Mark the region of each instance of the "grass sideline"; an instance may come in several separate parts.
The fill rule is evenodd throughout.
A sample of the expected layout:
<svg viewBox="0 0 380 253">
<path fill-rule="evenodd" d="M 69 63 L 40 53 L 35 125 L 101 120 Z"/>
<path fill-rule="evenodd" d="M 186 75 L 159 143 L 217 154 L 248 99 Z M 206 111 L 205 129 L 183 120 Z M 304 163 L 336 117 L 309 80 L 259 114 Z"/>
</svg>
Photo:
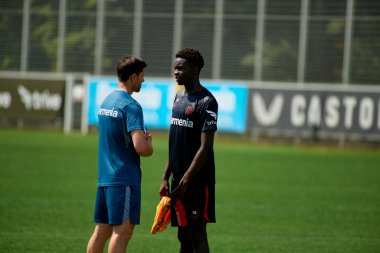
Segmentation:
<svg viewBox="0 0 380 253">
<path fill-rule="evenodd" d="M 295 146 L 260 145 L 225 140 L 217 136 L 215 146 L 217 170 L 217 223 L 208 226 L 211 252 L 219 253 L 280 252 L 353 252 L 380 252 L 380 151 L 340 150 L 313 148 L 302 149 Z M 85 248 L 94 226 L 92 221 L 97 172 L 97 136 L 65 135 L 55 132 L 8 130 L 0 129 L 0 252 L 14 253 L 19 252 L 85 252 Z M 128 252 L 161 253 L 179 252 L 175 229 L 169 228 L 162 233 L 153 236 L 149 234 L 158 200 L 158 190 L 163 167 L 167 156 L 167 135 L 158 134 L 154 136 L 154 156 L 142 159 L 142 224 L 136 227 Z"/>
</svg>

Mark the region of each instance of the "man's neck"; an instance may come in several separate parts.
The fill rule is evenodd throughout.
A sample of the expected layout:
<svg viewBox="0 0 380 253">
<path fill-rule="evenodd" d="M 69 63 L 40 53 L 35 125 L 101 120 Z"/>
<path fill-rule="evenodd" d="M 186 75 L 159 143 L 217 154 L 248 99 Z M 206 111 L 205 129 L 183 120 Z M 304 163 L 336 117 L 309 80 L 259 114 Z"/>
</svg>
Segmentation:
<svg viewBox="0 0 380 253">
<path fill-rule="evenodd" d="M 121 82 L 119 81 L 117 88 L 117 89 L 122 90 L 128 92 L 131 96 L 133 92 L 131 87 L 130 83 L 126 82 Z"/>
<path fill-rule="evenodd" d="M 199 83 L 199 79 L 195 80 L 193 80 L 195 81 L 189 84 L 185 84 L 184 86 L 185 86 L 186 93 L 190 94 L 195 92 L 198 91 L 201 86 L 200 81 Z"/>
</svg>

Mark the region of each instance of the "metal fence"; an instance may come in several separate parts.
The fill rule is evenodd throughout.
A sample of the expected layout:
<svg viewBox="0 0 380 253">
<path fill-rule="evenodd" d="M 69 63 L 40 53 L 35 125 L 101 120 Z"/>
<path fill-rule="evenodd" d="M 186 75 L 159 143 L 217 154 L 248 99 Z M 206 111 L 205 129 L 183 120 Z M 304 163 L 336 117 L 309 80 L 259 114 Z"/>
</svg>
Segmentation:
<svg viewBox="0 0 380 253">
<path fill-rule="evenodd" d="M 28 72 L 32 71 L 65 73 L 70 72 L 82 72 L 100 75 L 114 75 L 115 64 L 120 57 L 127 54 L 139 55 L 148 62 L 147 75 L 157 77 L 170 77 L 172 70 L 172 64 L 175 52 L 184 47 L 196 47 L 204 54 L 206 65 L 200 77 L 210 79 L 224 79 L 307 83 L 364 84 L 380 84 L 380 1 L 366 0 L 189 0 L 52 0 L 0 0 L 0 70 Z"/>
</svg>

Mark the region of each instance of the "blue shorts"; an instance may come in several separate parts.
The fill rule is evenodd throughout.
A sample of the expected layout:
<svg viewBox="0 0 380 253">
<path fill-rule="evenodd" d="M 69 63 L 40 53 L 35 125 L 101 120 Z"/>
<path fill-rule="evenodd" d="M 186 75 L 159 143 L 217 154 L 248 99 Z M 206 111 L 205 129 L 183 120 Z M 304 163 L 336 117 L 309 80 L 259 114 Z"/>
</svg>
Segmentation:
<svg viewBox="0 0 380 253">
<path fill-rule="evenodd" d="M 141 188 L 140 184 L 135 186 L 118 186 L 98 187 L 97 192 L 96 199 L 94 220 L 96 223 L 100 223 L 114 225 L 119 225 L 123 223 L 129 219 L 132 224 L 140 224 L 141 196 Z"/>
</svg>

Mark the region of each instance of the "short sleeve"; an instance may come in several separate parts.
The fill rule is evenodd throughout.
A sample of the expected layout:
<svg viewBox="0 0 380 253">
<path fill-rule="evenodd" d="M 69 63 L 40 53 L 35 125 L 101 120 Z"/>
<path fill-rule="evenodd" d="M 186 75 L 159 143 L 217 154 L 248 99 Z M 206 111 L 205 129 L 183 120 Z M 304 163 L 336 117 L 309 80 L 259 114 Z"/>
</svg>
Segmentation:
<svg viewBox="0 0 380 253">
<path fill-rule="evenodd" d="M 126 117 L 126 123 L 128 131 L 129 132 L 133 131 L 134 130 L 144 130 L 144 123 L 142 109 L 140 105 L 136 103 L 132 103 L 127 106 Z"/>
<path fill-rule="evenodd" d="M 204 111 L 202 115 L 202 124 L 203 124 L 202 128 L 202 132 L 212 131 L 216 131 L 217 129 L 218 108 L 218 106 L 217 101 L 213 98 L 206 103 Z"/>
</svg>

